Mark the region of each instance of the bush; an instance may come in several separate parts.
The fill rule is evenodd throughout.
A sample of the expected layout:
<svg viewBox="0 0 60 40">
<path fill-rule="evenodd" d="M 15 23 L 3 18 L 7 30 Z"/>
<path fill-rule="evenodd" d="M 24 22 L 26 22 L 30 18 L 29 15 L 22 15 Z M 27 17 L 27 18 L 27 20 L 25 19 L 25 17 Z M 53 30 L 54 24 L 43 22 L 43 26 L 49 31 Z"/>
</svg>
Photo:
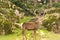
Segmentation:
<svg viewBox="0 0 60 40">
<path fill-rule="evenodd" d="M 14 23 L 19 21 L 19 20 L 18 16 L 15 15 L 13 10 L 6 9 L 4 8 L 5 9 L 0 9 L 0 13 L 1 11 L 0 16 L 0 35 L 4 35 L 12 33 L 12 29 L 15 27 Z M 12 27 L 12 25 L 13 25 L 13 26 Z"/>
<path fill-rule="evenodd" d="M 4 26 L 4 28 L 3 28 L 5 32 L 5 35 L 8 34 L 12 33 L 12 23 L 6 20 L 3 24 Z"/>
<path fill-rule="evenodd" d="M 60 8 L 53 8 L 47 11 L 48 14 L 56 13 L 60 13 Z"/>
<path fill-rule="evenodd" d="M 60 3 L 53 3 L 53 7 L 60 7 Z"/>
<path fill-rule="evenodd" d="M 47 16 L 46 16 L 45 20 L 44 20 L 42 25 L 49 31 L 58 32 L 60 32 L 60 25 L 59 27 L 60 20 L 59 22 L 60 18 L 59 20 L 60 16 L 59 18 L 55 15 L 49 15 Z"/>
<path fill-rule="evenodd" d="M 6 20 L 0 15 L 0 35 L 4 35 L 12 33 L 11 27 L 12 29 L 12 23 L 10 21 Z"/>
</svg>

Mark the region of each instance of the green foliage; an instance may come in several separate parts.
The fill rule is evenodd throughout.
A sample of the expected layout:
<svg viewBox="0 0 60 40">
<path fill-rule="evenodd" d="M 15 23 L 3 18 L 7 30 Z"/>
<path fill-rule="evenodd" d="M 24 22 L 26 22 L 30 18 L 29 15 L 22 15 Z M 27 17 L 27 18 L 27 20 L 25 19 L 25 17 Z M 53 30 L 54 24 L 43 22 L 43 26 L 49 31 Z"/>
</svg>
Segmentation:
<svg viewBox="0 0 60 40">
<path fill-rule="evenodd" d="M 12 33 L 12 27 L 15 27 L 14 26 L 13 23 L 18 21 L 18 17 L 14 14 L 14 11 L 9 9 L 3 8 L 1 8 L 0 11 L 0 25 L 1 23 L 0 28 L 0 35 L 6 35 Z M 1 16 L 1 14 L 2 14 L 2 15 Z M 3 30 L 4 30 L 4 31 L 3 32 Z M 12 26 L 12 25 L 13 25 L 13 26 Z"/>
<path fill-rule="evenodd" d="M 48 14 L 56 13 L 60 13 L 60 8 L 53 8 L 47 11 Z"/>
<path fill-rule="evenodd" d="M 17 6 L 23 9 L 23 13 L 24 11 L 26 15 L 33 15 L 35 9 L 39 10 L 40 12 L 40 8 L 43 6 L 41 4 L 36 1 L 36 2 L 32 0 L 24 0 L 26 1 L 22 0 L 18 0 L 18 1 L 11 0 L 11 2 L 15 4 Z M 39 11 L 37 14 L 40 13 Z"/>
<path fill-rule="evenodd" d="M 0 0 L 0 7 L 3 8 L 9 8 L 9 4 L 7 0 L 1 0 L 3 1 Z"/>
<path fill-rule="evenodd" d="M 60 16 L 58 19 L 57 17 L 59 16 L 53 15 L 47 15 L 45 19 L 46 20 L 44 20 L 42 25 L 46 28 L 48 29 L 46 30 L 57 32 L 57 30 L 60 30 L 59 26 L 60 28 L 59 24 L 58 26 L 59 22 L 58 24 Z"/>
<path fill-rule="evenodd" d="M 12 23 L 6 20 L 3 24 L 4 26 L 4 28 L 2 28 L 6 31 L 5 32 L 6 35 L 12 33 Z"/>
<path fill-rule="evenodd" d="M 60 7 L 60 2 L 56 3 L 53 3 L 53 7 Z"/>
<path fill-rule="evenodd" d="M 12 25 L 11 22 L 3 18 L 4 17 L 0 15 L 0 35 L 4 35 L 9 34 L 13 31 L 11 29 Z M 4 30 L 4 31 L 3 32 L 3 30 Z"/>
<path fill-rule="evenodd" d="M 19 23 L 28 22 L 29 21 L 31 17 L 27 16 L 23 16 L 25 17 L 22 19 L 20 19 Z"/>
<path fill-rule="evenodd" d="M 12 33 L 13 30 L 11 29 L 15 27 L 14 23 L 17 22 L 19 22 L 19 17 L 15 15 L 14 10 L 12 7 L 14 4 L 9 1 L 11 0 L 0 0 L 0 35 L 4 35 Z M 16 1 L 18 0 L 14 0 L 14 2 Z M 16 6 L 15 6 L 16 8 L 18 7 Z"/>
</svg>

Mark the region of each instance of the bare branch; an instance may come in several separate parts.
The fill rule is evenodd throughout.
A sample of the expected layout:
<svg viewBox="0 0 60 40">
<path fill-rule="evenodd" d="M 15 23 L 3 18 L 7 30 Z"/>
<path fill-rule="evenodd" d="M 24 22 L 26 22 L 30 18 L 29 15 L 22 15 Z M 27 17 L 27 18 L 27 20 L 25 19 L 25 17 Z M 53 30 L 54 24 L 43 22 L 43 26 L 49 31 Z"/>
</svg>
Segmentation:
<svg viewBox="0 0 60 40">
<path fill-rule="evenodd" d="M 18 24 L 20 23 L 15 23 L 13 24 L 18 25 L 22 30 L 22 24 L 24 23 Z"/>
</svg>

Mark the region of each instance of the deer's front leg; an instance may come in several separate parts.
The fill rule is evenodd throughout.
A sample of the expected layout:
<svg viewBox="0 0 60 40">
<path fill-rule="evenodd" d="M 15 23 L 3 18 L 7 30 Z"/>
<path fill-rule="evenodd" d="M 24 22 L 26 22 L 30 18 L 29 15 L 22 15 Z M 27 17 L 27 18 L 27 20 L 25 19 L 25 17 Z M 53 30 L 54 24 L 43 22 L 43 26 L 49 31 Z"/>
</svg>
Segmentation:
<svg viewBox="0 0 60 40">
<path fill-rule="evenodd" d="M 36 40 L 36 30 L 34 30 L 34 40 Z"/>
</svg>

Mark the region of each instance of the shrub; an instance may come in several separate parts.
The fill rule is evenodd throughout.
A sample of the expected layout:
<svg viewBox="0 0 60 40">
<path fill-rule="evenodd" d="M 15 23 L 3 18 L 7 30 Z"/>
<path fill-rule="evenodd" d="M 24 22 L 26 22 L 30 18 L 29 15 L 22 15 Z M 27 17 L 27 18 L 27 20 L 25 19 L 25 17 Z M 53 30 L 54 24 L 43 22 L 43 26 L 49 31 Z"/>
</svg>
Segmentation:
<svg viewBox="0 0 60 40">
<path fill-rule="evenodd" d="M 12 33 L 11 27 L 12 29 L 12 23 L 10 21 L 6 20 L 0 15 L 0 35 L 4 35 Z"/>
<path fill-rule="evenodd" d="M 42 24 L 48 31 L 59 32 L 60 32 L 60 25 L 59 27 L 60 20 L 59 22 L 60 18 L 59 20 L 60 16 L 59 18 L 55 15 L 48 15 L 43 22 L 43 24 Z"/>
<path fill-rule="evenodd" d="M 60 7 L 60 3 L 59 2 L 57 3 L 53 3 L 53 7 Z"/>
<path fill-rule="evenodd" d="M 47 11 L 48 14 L 56 13 L 60 13 L 60 8 L 53 8 Z"/>
</svg>

